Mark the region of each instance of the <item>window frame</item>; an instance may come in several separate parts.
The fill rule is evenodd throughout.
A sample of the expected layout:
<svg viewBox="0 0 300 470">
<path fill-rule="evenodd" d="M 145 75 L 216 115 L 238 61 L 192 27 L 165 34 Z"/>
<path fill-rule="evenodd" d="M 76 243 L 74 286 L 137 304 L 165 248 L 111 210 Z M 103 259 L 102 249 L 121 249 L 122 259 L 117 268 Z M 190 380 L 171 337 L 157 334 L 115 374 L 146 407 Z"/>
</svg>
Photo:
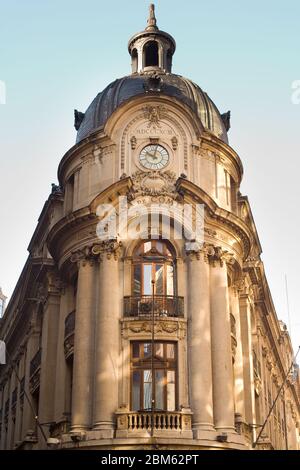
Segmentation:
<svg viewBox="0 0 300 470">
<path fill-rule="evenodd" d="M 155 410 L 165 412 L 175 412 L 178 408 L 178 386 L 179 382 L 178 377 L 178 342 L 174 341 L 164 341 L 156 340 L 154 345 L 163 344 L 163 358 L 161 359 L 156 355 L 154 354 L 153 366 L 154 376 L 156 371 L 160 370 L 164 371 L 163 378 L 163 409 L 158 409 L 154 408 Z M 144 353 L 144 345 L 148 343 L 151 347 L 151 340 L 134 340 L 130 342 L 130 410 L 136 412 L 140 412 L 149 411 L 149 409 L 144 409 L 144 376 L 143 372 L 148 369 L 151 373 L 151 354 L 145 358 Z M 168 372 L 174 372 L 175 378 L 174 382 L 175 386 L 174 397 L 174 410 L 168 410 L 168 383 L 174 383 L 167 381 Z M 133 375 L 135 371 L 140 371 L 139 384 L 139 395 L 140 406 L 138 410 L 133 409 Z M 137 358 L 133 357 L 133 344 L 139 344 L 139 357 Z M 174 358 L 168 357 L 167 353 L 168 345 L 174 346 Z M 156 377 L 155 379 L 154 396 L 155 404 L 156 406 Z"/>
</svg>

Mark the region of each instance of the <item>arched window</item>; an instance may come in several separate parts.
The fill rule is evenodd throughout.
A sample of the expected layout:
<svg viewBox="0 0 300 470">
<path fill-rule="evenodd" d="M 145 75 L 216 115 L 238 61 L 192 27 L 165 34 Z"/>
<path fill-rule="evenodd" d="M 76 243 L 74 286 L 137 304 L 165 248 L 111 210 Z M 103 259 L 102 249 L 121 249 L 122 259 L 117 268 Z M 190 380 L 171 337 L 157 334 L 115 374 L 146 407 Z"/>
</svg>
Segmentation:
<svg viewBox="0 0 300 470">
<path fill-rule="evenodd" d="M 138 71 L 138 54 L 137 49 L 133 49 L 132 54 L 132 73 L 137 73 Z"/>
<path fill-rule="evenodd" d="M 172 51 L 169 49 L 167 52 L 167 71 L 170 72 L 171 72 L 172 68 Z"/>
<path fill-rule="evenodd" d="M 145 67 L 158 66 L 159 66 L 159 64 L 158 43 L 155 41 L 150 41 L 145 44 L 144 49 Z"/>
<path fill-rule="evenodd" d="M 133 294 L 140 296 L 151 296 L 153 293 L 157 296 L 173 296 L 177 293 L 175 291 L 176 283 L 174 282 L 175 266 L 175 257 L 171 246 L 165 242 L 158 240 L 151 240 L 143 243 L 136 249 L 133 260 L 134 266 L 133 289 Z"/>
<path fill-rule="evenodd" d="M 168 241 L 156 240 L 149 240 L 138 245 L 133 254 L 132 267 L 132 283 L 131 296 L 125 298 L 124 311 L 124 316 L 149 316 L 153 314 L 156 316 L 183 316 L 183 298 L 177 296 L 176 258 L 174 248 Z"/>
</svg>

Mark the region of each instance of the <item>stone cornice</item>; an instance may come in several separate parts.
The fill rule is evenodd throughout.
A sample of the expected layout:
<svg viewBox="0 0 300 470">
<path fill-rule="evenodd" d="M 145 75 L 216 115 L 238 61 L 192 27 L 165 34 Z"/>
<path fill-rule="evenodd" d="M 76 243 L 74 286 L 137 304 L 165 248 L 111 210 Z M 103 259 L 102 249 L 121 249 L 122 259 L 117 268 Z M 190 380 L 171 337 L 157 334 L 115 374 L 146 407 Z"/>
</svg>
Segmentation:
<svg viewBox="0 0 300 470">
<path fill-rule="evenodd" d="M 236 215 L 219 207 L 207 193 L 193 183 L 183 178 L 179 178 L 177 182 L 177 188 L 178 192 L 188 199 L 191 199 L 195 203 L 205 204 L 207 214 L 210 219 L 214 219 L 228 228 L 235 233 L 242 240 L 244 248 L 244 259 L 246 259 L 249 255 L 253 238 L 250 228 Z"/>
<path fill-rule="evenodd" d="M 227 144 L 215 136 L 208 132 L 204 132 L 201 138 L 201 149 L 205 150 L 208 149 L 212 150 L 212 149 L 228 158 L 230 162 L 234 167 L 239 177 L 239 184 L 243 177 L 243 165 L 241 160 L 237 153 Z"/>
</svg>

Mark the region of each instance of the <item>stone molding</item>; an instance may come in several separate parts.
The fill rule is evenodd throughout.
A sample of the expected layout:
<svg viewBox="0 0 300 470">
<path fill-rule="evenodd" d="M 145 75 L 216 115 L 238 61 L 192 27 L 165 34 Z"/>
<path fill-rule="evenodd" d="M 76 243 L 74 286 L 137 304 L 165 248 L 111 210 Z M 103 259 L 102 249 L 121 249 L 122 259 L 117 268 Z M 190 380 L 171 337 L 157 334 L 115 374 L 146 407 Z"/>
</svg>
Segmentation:
<svg viewBox="0 0 300 470">
<path fill-rule="evenodd" d="M 187 324 L 185 319 L 178 319 L 174 320 L 166 319 L 155 319 L 154 330 L 155 336 L 157 340 L 164 337 L 168 337 L 176 339 L 182 339 L 186 337 L 187 331 Z M 139 337 L 150 336 L 152 332 L 152 325 L 151 321 L 143 320 L 139 320 L 121 319 L 121 335 L 123 339 L 129 339 Z"/>
<path fill-rule="evenodd" d="M 219 246 L 215 246 L 211 244 L 207 244 L 205 243 L 197 249 L 197 243 L 195 242 L 191 248 L 186 248 L 186 253 L 188 257 L 192 260 L 197 260 L 201 259 L 201 254 L 206 262 L 207 262 L 213 267 L 218 266 L 223 267 L 225 264 L 232 265 L 235 263 L 234 255 L 226 250 Z"/>
<path fill-rule="evenodd" d="M 107 259 L 112 259 L 118 260 L 121 254 L 122 243 L 115 240 L 106 240 L 90 246 L 89 246 L 73 251 L 70 260 L 73 263 L 77 263 L 78 267 L 85 266 L 88 262 L 92 267 L 95 262 L 104 260 L 105 255 Z"/>
</svg>

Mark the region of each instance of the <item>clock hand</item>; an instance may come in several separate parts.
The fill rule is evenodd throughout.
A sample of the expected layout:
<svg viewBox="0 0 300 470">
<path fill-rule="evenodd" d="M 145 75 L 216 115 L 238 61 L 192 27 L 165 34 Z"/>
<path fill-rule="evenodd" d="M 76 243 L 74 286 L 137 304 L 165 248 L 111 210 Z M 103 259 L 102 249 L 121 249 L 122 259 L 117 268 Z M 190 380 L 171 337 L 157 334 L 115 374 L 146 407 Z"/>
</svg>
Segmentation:
<svg viewBox="0 0 300 470">
<path fill-rule="evenodd" d="M 155 153 L 154 155 L 149 153 L 146 154 L 153 159 L 157 159 L 159 157 L 155 156 Z"/>
</svg>

